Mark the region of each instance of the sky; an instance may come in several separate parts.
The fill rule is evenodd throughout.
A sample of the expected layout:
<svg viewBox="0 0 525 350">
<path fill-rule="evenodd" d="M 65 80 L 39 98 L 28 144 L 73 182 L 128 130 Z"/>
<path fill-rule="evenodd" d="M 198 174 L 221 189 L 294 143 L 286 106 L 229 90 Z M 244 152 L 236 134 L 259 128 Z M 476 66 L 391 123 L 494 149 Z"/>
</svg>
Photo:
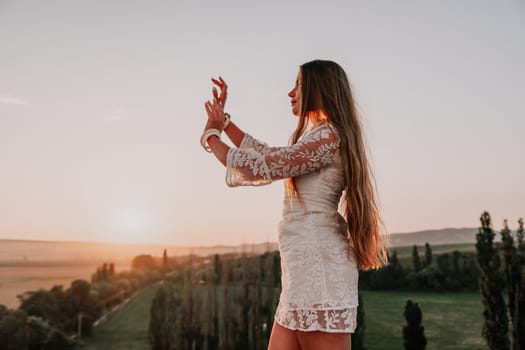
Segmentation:
<svg viewBox="0 0 525 350">
<path fill-rule="evenodd" d="M 198 245 L 235 244 L 277 240 L 277 227 L 282 211 L 283 183 L 278 181 L 267 186 L 227 188 L 224 167 L 198 143 L 206 121 L 204 102 L 211 97 L 211 77 L 223 76 L 230 88 L 226 109 L 240 128 L 271 145 L 286 145 L 296 125 L 287 93 L 293 87 L 299 65 L 316 58 L 335 60 L 346 70 L 359 106 L 377 186 L 382 216 L 389 234 L 450 227 L 478 227 L 481 213 L 489 210 L 497 230 L 507 218 L 513 230 L 519 217 L 525 216 L 525 12 L 525 2 L 518 0 L 492 1 L 247 1 L 11 0 L 0 0 L 0 238 Z"/>
</svg>

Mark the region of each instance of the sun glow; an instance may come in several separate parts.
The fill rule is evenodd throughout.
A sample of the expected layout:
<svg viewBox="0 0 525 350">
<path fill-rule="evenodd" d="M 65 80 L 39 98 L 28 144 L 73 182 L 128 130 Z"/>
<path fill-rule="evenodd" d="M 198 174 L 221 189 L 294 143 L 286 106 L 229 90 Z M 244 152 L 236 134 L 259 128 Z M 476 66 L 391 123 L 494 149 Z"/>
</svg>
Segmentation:
<svg viewBox="0 0 525 350">
<path fill-rule="evenodd" d="M 113 237 L 107 237 L 112 241 L 126 243 L 144 243 L 149 235 L 148 232 L 148 216 L 144 210 L 136 208 L 121 208 L 112 213 L 112 221 L 111 230 Z"/>
</svg>

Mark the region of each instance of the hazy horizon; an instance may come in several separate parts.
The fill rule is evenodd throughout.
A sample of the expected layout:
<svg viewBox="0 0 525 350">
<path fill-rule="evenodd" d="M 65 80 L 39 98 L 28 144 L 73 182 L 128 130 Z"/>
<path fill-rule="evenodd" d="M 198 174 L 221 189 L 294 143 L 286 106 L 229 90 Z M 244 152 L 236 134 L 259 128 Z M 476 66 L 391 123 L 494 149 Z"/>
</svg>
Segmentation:
<svg viewBox="0 0 525 350">
<path fill-rule="evenodd" d="M 0 241 L 16 241 L 44 243 L 48 242 L 51 243 L 83 243 L 96 244 L 119 245 L 142 246 L 156 246 L 163 247 L 161 246 L 194 247 L 204 247 L 227 246 L 235 246 L 245 244 L 263 244 L 269 242 L 267 241 L 263 241 L 239 242 L 231 244 L 204 244 L 206 243 L 195 245 L 182 245 L 148 242 L 139 243 L 135 242 L 121 242 L 101 241 L 79 240 L 48 240 L 28 239 L 24 239 L 4 237 L 0 237 Z M 423 232 L 427 232 L 449 230 L 476 229 L 479 227 L 443 227 L 445 228 L 429 229 L 424 229 L 415 231 L 403 232 L 397 232 L 387 233 L 387 236 L 396 235 L 408 235 Z M 499 229 L 493 228 L 495 232 L 499 232 Z M 277 242 L 275 241 L 269 241 L 272 242 Z"/>
<path fill-rule="evenodd" d="M 262 187 L 226 188 L 224 167 L 200 148 L 199 139 L 205 124 L 204 101 L 210 98 L 211 76 L 223 75 L 230 87 L 226 109 L 240 128 L 272 145 L 285 145 L 295 127 L 287 94 L 292 87 L 300 64 L 315 58 L 333 59 L 347 70 L 362 117 L 387 232 L 410 232 L 447 227 L 478 227 L 481 212 L 490 211 L 496 231 L 506 218 L 514 231 L 519 217 L 525 216 L 525 162 L 520 161 L 525 144 L 525 44 L 525 4 L 515 0 L 495 2 L 447 1 L 377 3 L 350 1 L 303 2 L 293 1 L 283 4 L 274 0 L 251 5 L 239 0 L 192 2 L 131 3 L 121 0 L 102 2 L 54 0 L 43 2 L 31 0 L 0 0 L 0 80 L 0 238 L 39 240 L 178 245 L 182 246 L 221 245 L 275 241 L 282 208 L 283 182 Z"/>
</svg>

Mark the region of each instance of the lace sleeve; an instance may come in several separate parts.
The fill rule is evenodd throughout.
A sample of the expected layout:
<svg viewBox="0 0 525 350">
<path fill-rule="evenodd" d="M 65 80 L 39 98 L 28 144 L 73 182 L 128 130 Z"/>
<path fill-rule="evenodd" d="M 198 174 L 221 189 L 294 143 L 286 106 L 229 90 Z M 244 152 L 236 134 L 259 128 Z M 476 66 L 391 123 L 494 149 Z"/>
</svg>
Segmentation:
<svg viewBox="0 0 525 350">
<path fill-rule="evenodd" d="M 270 151 L 265 154 L 259 152 L 254 148 L 240 149 L 230 148 L 227 155 L 227 161 L 226 184 L 231 187 L 249 185 L 256 186 L 269 184 L 273 181 L 305 174 L 334 163 L 339 155 L 340 140 L 336 130 L 328 124 L 322 124 L 309 132 L 294 145 L 286 147 L 280 147 L 275 151 Z"/>
<path fill-rule="evenodd" d="M 272 152 L 276 151 L 281 147 L 271 147 L 269 146 L 265 143 L 258 140 L 246 132 L 243 138 L 239 147 L 239 149 L 245 150 L 252 149 L 259 153 L 263 155 L 266 155 Z"/>
</svg>

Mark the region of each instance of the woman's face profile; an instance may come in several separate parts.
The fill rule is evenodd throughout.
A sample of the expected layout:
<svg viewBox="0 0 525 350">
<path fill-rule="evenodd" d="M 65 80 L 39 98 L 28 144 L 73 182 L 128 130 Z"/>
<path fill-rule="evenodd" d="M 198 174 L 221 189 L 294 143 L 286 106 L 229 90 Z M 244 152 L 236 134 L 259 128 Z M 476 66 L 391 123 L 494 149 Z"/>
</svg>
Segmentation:
<svg viewBox="0 0 525 350">
<path fill-rule="evenodd" d="M 296 116 L 300 116 L 301 111 L 302 95 L 301 88 L 302 84 L 301 81 L 302 77 L 301 74 L 301 70 L 299 69 L 296 80 L 294 88 L 288 93 L 288 95 L 291 99 L 292 114 Z"/>
</svg>

